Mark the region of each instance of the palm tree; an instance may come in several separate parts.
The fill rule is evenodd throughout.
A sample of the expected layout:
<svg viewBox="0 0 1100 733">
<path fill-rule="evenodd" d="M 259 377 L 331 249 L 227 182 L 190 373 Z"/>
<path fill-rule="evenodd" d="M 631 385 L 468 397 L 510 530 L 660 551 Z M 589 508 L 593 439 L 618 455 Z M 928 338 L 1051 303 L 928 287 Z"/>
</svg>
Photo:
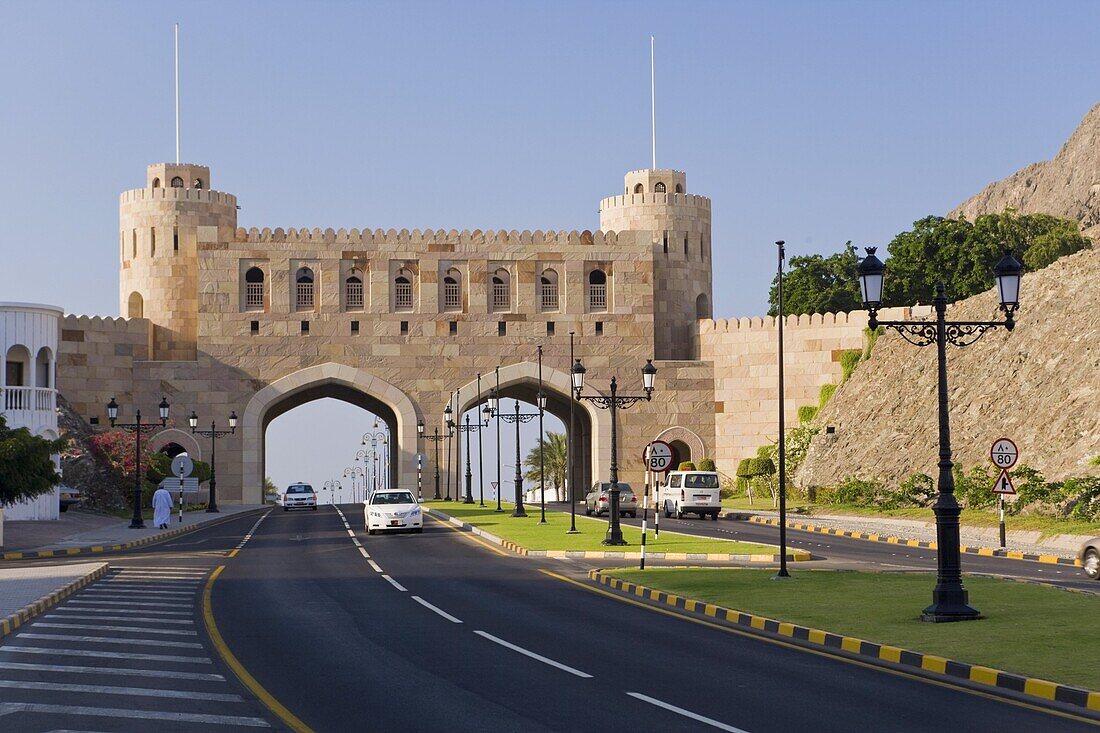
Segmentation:
<svg viewBox="0 0 1100 733">
<path fill-rule="evenodd" d="M 546 484 L 555 490 L 555 494 L 560 496 L 559 488 L 564 487 L 567 468 L 567 443 L 565 434 L 547 432 L 544 440 L 537 446 L 531 449 L 524 461 L 524 465 L 527 469 L 524 478 L 537 484 L 540 477 L 540 452 L 543 453 Z"/>
</svg>

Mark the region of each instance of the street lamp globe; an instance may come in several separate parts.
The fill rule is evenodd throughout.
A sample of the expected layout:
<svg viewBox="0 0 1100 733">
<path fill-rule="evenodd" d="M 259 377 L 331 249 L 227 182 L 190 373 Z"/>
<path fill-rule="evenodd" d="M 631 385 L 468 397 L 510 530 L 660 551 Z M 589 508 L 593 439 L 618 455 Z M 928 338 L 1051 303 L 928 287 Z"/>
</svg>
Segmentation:
<svg viewBox="0 0 1100 733">
<path fill-rule="evenodd" d="M 445 424 L 450 429 L 454 424 L 452 419 L 453 413 L 452 407 L 449 403 L 444 410 Z"/>
<path fill-rule="evenodd" d="M 417 431 L 419 436 L 423 436 L 425 431 L 425 425 L 422 419 L 418 419 L 417 424 Z"/>
<path fill-rule="evenodd" d="M 492 409 L 488 403 L 482 408 L 483 420 L 483 424 L 487 427 L 493 415 Z"/>
<path fill-rule="evenodd" d="M 546 408 L 547 404 L 547 395 L 540 390 L 537 395 L 537 404 L 539 408 L 540 412 L 544 412 Z"/>
<path fill-rule="evenodd" d="M 198 424 L 198 417 L 194 409 L 188 419 L 189 425 L 192 432 L 196 431 Z"/>
<path fill-rule="evenodd" d="M 162 400 L 158 406 L 159 416 L 163 426 L 168 420 L 170 407 L 165 397 L 162 396 Z"/>
<path fill-rule="evenodd" d="M 495 387 L 491 389 L 488 403 L 491 413 L 495 415 L 499 409 L 499 396 Z"/>
<path fill-rule="evenodd" d="M 573 389 L 579 399 L 580 395 L 583 390 L 584 375 L 586 371 L 580 359 L 576 359 L 571 371 Z"/>
<path fill-rule="evenodd" d="M 236 426 L 237 428 L 238 418 L 235 411 L 231 411 L 228 421 L 231 431 L 235 432 Z"/>
<path fill-rule="evenodd" d="M 647 359 L 645 364 L 642 369 L 643 387 L 648 396 L 654 391 L 655 376 L 658 370 L 653 365 L 651 359 Z"/>
<path fill-rule="evenodd" d="M 857 269 L 864 306 L 869 309 L 876 309 L 880 306 L 882 298 L 882 291 L 885 269 L 884 263 L 875 254 L 877 247 L 866 247 L 866 255 L 860 262 Z"/>
<path fill-rule="evenodd" d="M 1006 251 L 1003 256 L 994 267 L 994 274 L 997 282 L 1002 310 L 1010 312 L 1019 305 L 1019 288 L 1023 270 L 1022 264 L 1014 257 L 1010 251 Z"/>
<path fill-rule="evenodd" d="M 108 417 L 112 424 L 112 427 L 116 419 L 118 414 L 118 405 L 115 398 L 113 396 L 107 405 L 107 409 Z"/>
</svg>

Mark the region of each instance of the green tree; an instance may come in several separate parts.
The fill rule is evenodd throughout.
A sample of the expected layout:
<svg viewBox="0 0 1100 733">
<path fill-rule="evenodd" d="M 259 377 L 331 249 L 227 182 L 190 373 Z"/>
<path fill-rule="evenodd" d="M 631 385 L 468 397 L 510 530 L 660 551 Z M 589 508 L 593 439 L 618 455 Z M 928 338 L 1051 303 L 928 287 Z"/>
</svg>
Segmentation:
<svg viewBox="0 0 1100 733">
<path fill-rule="evenodd" d="M 544 440 L 535 447 L 531 449 L 524 460 L 524 465 L 527 470 L 524 477 L 537 485 L 540 477 L 540 454 L 543 454 L 545 476 L 547 484 L 557 490 L 564 487 L 567 469 L 567 444 L 565 434 L 547 432 Z"/>
<path fill-rule="evenodd" d="M 54 466 L 52 456 L 61 452 L 67 442 L 63 438 L 50 440 L 31 434 L 27 428 L 10 429 L 4 416 L 0 413 L 0 507 L 7 506 L 19 501 L 36 497 L 51 490 L 61 479 Z"/>
<path fill-rule="evenodd" d="M 784 277 L 784 314 L 796 314 L 838 312 L 847 312 L 861 307 L 861 298 L 858 283 L 857 269 L 858 260 L 855 248 L 849 240 L 842 251 L 825 257 L 817 254 L 791 257 L 790 270 Z M 769 295 L 769 315 L 777 315 L 778 283 L 775 277 Z"/>
</svg>

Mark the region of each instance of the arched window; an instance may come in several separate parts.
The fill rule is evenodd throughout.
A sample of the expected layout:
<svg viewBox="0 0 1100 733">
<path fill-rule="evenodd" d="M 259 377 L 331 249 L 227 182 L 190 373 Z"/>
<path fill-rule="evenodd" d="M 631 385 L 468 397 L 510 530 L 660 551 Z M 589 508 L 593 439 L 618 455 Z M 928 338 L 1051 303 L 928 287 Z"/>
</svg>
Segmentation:
<svg viewBox="0 0 1100 733">
<path fill-rule="evenodd" d="M 345 307 L 350 310 L 353 309 L 358 310 L 364 308 L 364 288 L 362 276 L 362 272 L 356 268 L 352 268 L 349 272 L 345 280 Z"/>
<path fill-rule="evenodd" d="M 654 187 L 654 193 L 666 193 L 666 188 L 664 182 L 657 182 Z"/>
<path fill-rule="evenodd" d="M 203 182 L 201 178 L 196 178 L 194 182 L 194 188 L 197 189 L 203 189 L 204 187 Z"/>
<path fill-rule="evenodd" d="M 53 369 L 53 360 L 51 350 L 47 347 L 42 347 L 39 351 L 36 360 L 36 379 L 35 386 L 39 388 L 54 388 Z"/>
<path fill-rule="evenodd" d="M 588 280 L 588 302 L 590 311 L 606 311 L 607 307 L 607 280 L 606 273 L 600 269 L 594 269 L 589 273 Z"/>
<path fill-rule="evenodd" d="M 295 277 L 296 287 L 296 298 L 295 302 L 296 310 L 310 310 L 314 309 L 315 293 L 314 273 L 309 267 L 302 267 L 297 272 Z"/>
<path fill-rule="evenodd" d="M 160 188 L 161 184 L 159 177 L 155 177 L 152 182 L 152 188 Z"/>
<path fill-rule="evenodd" d="M 540 280 L 540 310 L 545 311 L 557 311 L 559 308 L 559 296 L 558 275 L 555 270 L 548 268 L 541 273 Z"/>
<path fill-rule="evenodd" d="M 634 194 L 639 194 L 644 193 L 644 185 L 641 183 L 637 183 L 634 189 Z"/>
<path fill-rule="evenodd" d="M 444 284 L 444 309 L 449 311 L 462 310 L 461 273 L 455 268 L 451 268 L 446 271 L 443 282 Z"/>
<path fill-rule="evenodd" d="M 171 187 L 176 188 L 184 188 L 184 181 L 180 176 L 176 176 L 171 179 Z"/>
<path fill-rule="evenodd" d="M 675 187 L 675 193 L 679 193 L 677 194 L 683 193 L 683 188 L 682 184 L 678 183 L 677 183 Z"/>
<path fill-rule="evenodd" d="M 509 272 L 502 268 L 495 271 L 491 279 L 491 283 L 492 311 L 506 311 L 510 309 L 510 277 Z"/>
<path fill-rule="evenodd" d="M 705 293 L 700 293 L 696 299 L 696 318 L 701 319 L 710 318 L 711 314 L 709 300 Z"/>
<path fill-rule="evenodd" d="M 258 267 L 250 267 L 245 274 L 245 308 L 248 310 L 263 310 L 265 303 L 265 276 L 263 270 Z"/>
<path fill-rule="evenodd" d="M 397 311 L 412 311 L 414 307 L 413 288 L 414 275 L 409 269 L 404 267 L 399 269 L 393 281 L 394 287 L 394 309 Z"/>
<path fill-rule="evenodd" d="M 156 228 L 150 228 L 150 256 L 154 256 L 156 249 Z"/>
<path fill-rule="evenodd" d="M 11 389 L 21 387 L 29 387 L 31 360 L 29 350 L 24 346 L 16 344 L 10 347 L 6 354 L 4 376 L 4 385 L 8 388 L 3 391 L 3 402 L 0 406 L 1 410 L 25 410 L 32 409 L 31 390 L 27 389 Z"/>
<path fill-rule="evenodd" d="M 143 296 L 138 292 L 136 291 L 131 293 L 128 299 L 127 312 L 127 318 L 143 318 Z"/>
</svg>

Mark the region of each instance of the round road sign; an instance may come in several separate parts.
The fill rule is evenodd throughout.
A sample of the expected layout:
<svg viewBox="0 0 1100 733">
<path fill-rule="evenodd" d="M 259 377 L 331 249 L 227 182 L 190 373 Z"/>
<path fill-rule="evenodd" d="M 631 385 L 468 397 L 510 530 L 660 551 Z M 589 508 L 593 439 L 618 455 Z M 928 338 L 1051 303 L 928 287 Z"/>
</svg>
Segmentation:
<svg viewBox="0 0 1100 733">
<path fill-rule="evenodd" d="M 671 470 L 673 452 L 671 447 L 667 442 L 656 440 L 648 444 L 645 449 L 643 455 L 643 459 L 648 470 L 659 472 L 667 472 Z"/>
<path fill-rule="evenodd" d="M 187 454 L 179 454 L 173 460 L 171 466 L 172 475 L 175 477 L 187 477 L 191 475 L 193 470 L 193 463 Z"/>
<path fill-rule="evenodd" d="M 1018 448 L 1012 440 L 1008 438 L 1001 438 L 994 442 L 991 448 L 991 460 L 995 466 L 1001 469 L 1010 469 L 1016 464 L 1019 454 Z"/>
</svg>

